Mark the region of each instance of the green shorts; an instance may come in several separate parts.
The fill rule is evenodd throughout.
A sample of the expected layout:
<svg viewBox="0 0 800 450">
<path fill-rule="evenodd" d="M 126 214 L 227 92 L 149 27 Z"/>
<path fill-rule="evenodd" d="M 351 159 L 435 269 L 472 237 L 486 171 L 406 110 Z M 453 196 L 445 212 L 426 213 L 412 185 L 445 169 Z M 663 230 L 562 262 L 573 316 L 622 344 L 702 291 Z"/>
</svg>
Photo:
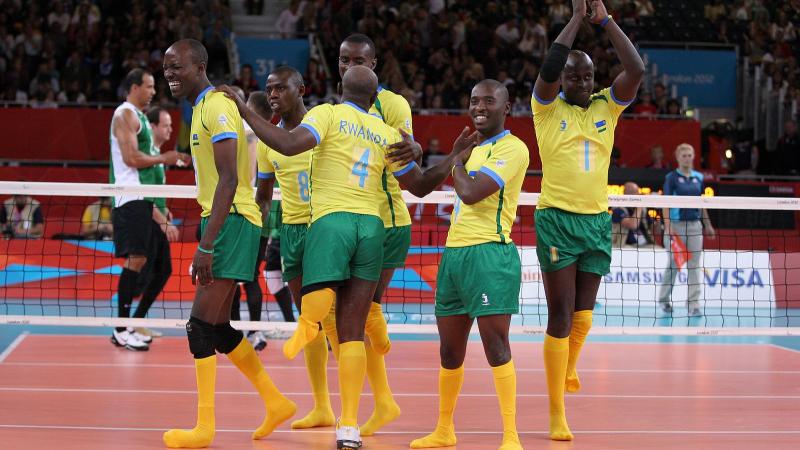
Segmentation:
<svg viewBox="0 0 800 450">
<path fill-rule="evenodd" d="M 406 259 L 411 242 L 411 225 L 404 226 L 385 228 L 385 236 L 383 244 L 383 260 L 382 269 L 393 269 L 405 267 Z"/>
<path fill-rule="evenodd" d="M 280 235 L 281 243 L 280 250 L 281 268 L 283 281 L 288 282 L 303 274 L 303 260 L 305 240 L 308 228 L 308 224 L 283 224 L 280 229 Z"/>
<path fill-rule="evenodd" d="M 260 244 L 261 232 L 261 227 L 251 223 L 244 216 L 237 214 L 229 214 L 225 220 L 214 242 L 212 266 L 212 274 L 214 278 L 225 279 L 233 279 L 239 281 L 250 281 L 254 279 L 255 266 Z M 207 227 L 208 218 L 204 216 L 201 220 L 201 236 Z"/>
<path fill-rule="evenodd" d="M 343 281 L 355 277 L 370 281 L 379 281 L 383 256 L 384 228 L 380 217 L 346 212 L 335 212 L 324 216 L 311 224 L 306 235 L 303 260 L 303 286 L 326 282 Z"/>
<path fill-rule="evenodd" d="M 521 279 L 521 263 L 516 246 L 512 243 L 507 244 L 497 243 L 487 243 L 464 247 L 445 247 L 438 270 L 435 298 L 435 316 L 467 315 L 471 318 L 488 315 L 515 314 L 519 313 L 519 298 Z"/>
<path fill-rule="evenodd" d="M 611 215 L 606 212 L 595 214 L 580 214 L 568 212 L 554 208 L 547 208 L 535 210 L 536 250 L 542 273 L 556 271 L 576 263 L 578 271 L 593 273 L 603 276 L 610 272 L 611 254 Z"/>
</svg>

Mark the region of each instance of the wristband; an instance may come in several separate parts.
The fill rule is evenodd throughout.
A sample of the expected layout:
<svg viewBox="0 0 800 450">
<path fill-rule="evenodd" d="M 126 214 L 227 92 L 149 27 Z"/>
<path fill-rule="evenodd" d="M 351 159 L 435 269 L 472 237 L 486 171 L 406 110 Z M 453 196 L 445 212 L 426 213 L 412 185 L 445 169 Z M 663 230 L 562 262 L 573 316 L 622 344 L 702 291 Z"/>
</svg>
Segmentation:
<svg viewBox="0 0 800 450">
<path fill-rule="evenodd" d="M 207 254 L 213 254 L 213 250 L 207 250 L 203 248 L 199 245 L 198 244 L 197 250 L 201 252 Z"/>
<path fill-rule="evenodd" d="M 609 14 L 600 22 L 600 26 L 604 28 L 608 23 L 610 21 L 614 18 Z"/>
</svg>

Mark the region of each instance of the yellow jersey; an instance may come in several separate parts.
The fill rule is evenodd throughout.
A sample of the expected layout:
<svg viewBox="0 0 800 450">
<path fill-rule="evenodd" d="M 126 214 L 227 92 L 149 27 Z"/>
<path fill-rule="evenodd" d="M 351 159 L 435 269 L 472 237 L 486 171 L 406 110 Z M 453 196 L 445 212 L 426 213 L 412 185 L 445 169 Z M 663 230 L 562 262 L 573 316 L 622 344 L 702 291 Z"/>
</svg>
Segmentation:
<svg viewBox="0 0 800 450">
<path fill-rule="evenodd" d="M 282 223 L 289 224 L 308 224 L 310 217 L 310 181 L 309 174 L 310 160 L 312 152 L 308 151 L 294 156 L 285 156 L 259 141 L 257 145 L 257 161 L 258 169 L 257 178 L 262 179 L 276 178 L 281 190 L 282 214 Z"/>
<path fill-rule="evenodd" d="M 385 124 L 379 117 L 370 114 L 352 102 L 336 105 L 319 105 L 308 112 L 300 125 L 312 133 L 318 144 L 312 151 L 309 174 L 311 178 L 310 187 L 311 223 L 332 212 L 347 212 L 381 216 L 379 203 L 382 178 L 385 168 L 398 175 L 412 169 L 413 163 L 403 166 L 388 162 L 386 158 L 386 146 L 401 140 L 400 132 Z"/>
<path fill-rule="evenodd" d="M 219 179 L 214 157 L 213 144 L 226 139 L 237 139 L 237 152 L 236 161 L 238 182 L 230 212 L 240 214 L 255 225 L 262 227 L 261 213 L 254 199 L 254 190 L 251 181 L 250 159 L 242 121 L 235 104 L 222 93 L 213 91 L 213 86 L 209 86 L 198 96 L 193 107 L 190 140 L 191 151 L 198 193 L 197 200 L 202 208 L 201 217 L 207 217 L 211 214 L 213 199 Z"/>
<path fill-rule="evenodd" d="M 561 93 L 551 102 L 543 102 L 534 94 L 531 101 L 535 131 L 542 163 L 543 178 L 541 192 L 537 208 L 555 208 L 579 214 L 593 214 L 608 211 L 607 187 L 610 158 L 614 140 L 614 133 L 620 114 L 631 102 L 621 102 L 614 97 L 611 88 L 606 88 L 591 96 L 591 102 L 588 108 L 568 104 Z"/>
<path fill-rule="evenodd" d="M 411 224 L 411 218 L 406 204 L 402 198 L 402 192 L 398 181 L 390 172 L 384 171 L 380 188 L 380 205 L 381 217 L 386 228 L 400 226 L 406 226 Z M 379 116 L 386 124 L 395 129 L 402 129 L 413 137 L 411 109 L 405 98 L 388 90 L 379 87 L 376 101 L 370 108 L 369 112 Z"/>
<path fill-rule="evenodd" d="M 511 243 L 510 234 L 515 217 L 520 193 L 530 158 L 528 148 L 523 142 L 507 130 L 486 140 L 474 148 L 469 159 L 465 165 L 465 169 L 470 176 L 474 177 L 478 172 L 482 172 L 492 178 L 501 189 L 473 205 L 465 205 L 457 198 L 451 217 L 451 222 L 446 242 L 446 247 L 463 247 L 492 242 Z"/>
</svg>

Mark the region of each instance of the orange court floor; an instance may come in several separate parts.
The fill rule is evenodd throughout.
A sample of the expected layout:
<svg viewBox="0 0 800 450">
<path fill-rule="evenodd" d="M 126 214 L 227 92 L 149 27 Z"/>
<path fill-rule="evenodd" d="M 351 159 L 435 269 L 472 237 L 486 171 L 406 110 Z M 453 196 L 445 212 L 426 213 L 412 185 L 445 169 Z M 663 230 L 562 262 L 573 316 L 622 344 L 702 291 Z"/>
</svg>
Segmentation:
<svg viewBox="0 0 800 450">
<path fill-rule="evenodd" d="M 524 449 L 797 449 L 800 442 L 800 351 L 769 343 L 670 342 L 664 339 L 645 341 L 595 341 L 590 338 L 578 363 L 583 390 L 567 397 L 567 414 L 575 438 L 573 442 L 552 442 L 547 437 L 548 411 L 541 341 L 512 341 L 512 349 L 518 377 L 517 423 Z M 156 339 L 149 352 L 136 353 L 112 347 L 106 334 L 37 334 L 35 330 L 21 333 L 0 352 L 0 449 L 162 449 L 161 434 L 170 427 L 192 428 L 197 413 L 194 368 L 185 337 L 171 336 Z M 433 430 L 437 415 L 438 343 L 434 337 L 407 339 L 398 336 L 387 359 L 390 383 L 402 411 L 401 417 L 372 437 L 364 437 L 364 450 L 407 449 L 410 441 Z M 225 357 L 220 354 L 216 387 L 217 433 L 212 449 L 334 449 L 334 429 L 290 430 L 288 421 L 263 441 L 251 441 L 250 432 L 261 423 L 264 408 L 253 388 Z M 465 365 L 466 376 L 455 414 L 459 450 L 497 449 L 501 439 L 501 421 L 491 373 L 479 342 L 471 340 Z M 297 419 L 313 405 L 302 357 L 287 362 L 279 351 L 282 341 L 271 341 L 260 357 L 279 388 L 299 404 Z M 335 412 L 339 407 L 335 361 L 330 357 L 328 372 Z M 372 401 L 366 382 L 359 415 L 363 422 L 371 413 Z"/>
</svg>

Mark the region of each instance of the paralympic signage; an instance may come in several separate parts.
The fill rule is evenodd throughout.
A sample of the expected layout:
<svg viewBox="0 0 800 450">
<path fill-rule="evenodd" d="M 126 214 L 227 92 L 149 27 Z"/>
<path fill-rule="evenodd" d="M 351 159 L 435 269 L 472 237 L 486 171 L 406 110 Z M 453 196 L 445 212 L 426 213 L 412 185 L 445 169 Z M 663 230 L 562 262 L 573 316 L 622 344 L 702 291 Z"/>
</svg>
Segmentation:
<svg viewBox="0 0 800 450">
<path fill-rule="evenodd" d="M 310 49 L 308 41 L 304 39 L 288 40 L 276 40 L 252 38 L 236 37 L 236 43 L 239 56 L 240 64 L 249 64 L 253 67 L 254 77 L 258 82 L 259 88 L 263 89 L 268 76 L 277 66 L 287 65 L 297 69 L 301 74 L 305 74 L 310 54 Z"/>
<path fill-rule="evenodd" d="M 665 78 L 667 86 L 676 85 L 678 97 L 686 96 L 690 106 L 712 108 L 736 108 L 737 65 L 736 52 L 732 50 L 698 50 L 680 49 L 642 48 L 641 52 L 648 62 L 650 71 L 653 64 L 657 65 L 657 76 Z"/>
</svg>

